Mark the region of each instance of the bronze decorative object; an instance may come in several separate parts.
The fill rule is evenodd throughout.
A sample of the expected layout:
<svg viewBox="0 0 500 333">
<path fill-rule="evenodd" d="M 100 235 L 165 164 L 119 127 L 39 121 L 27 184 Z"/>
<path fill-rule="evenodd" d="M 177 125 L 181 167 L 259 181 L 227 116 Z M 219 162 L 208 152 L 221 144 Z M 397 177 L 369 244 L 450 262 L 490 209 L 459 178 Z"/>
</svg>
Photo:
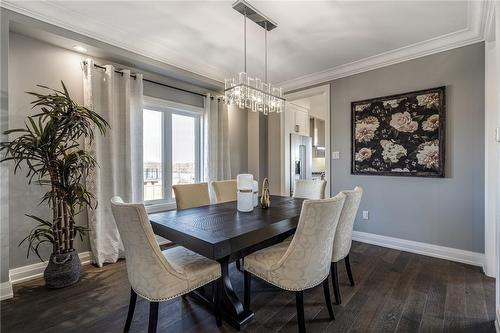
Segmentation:
<svg viewBox="0 0 500 333">
<path fill-rule="evenodd" d="M 263 181 L 262 189 L 261 202 L 261 208 L 266 209 L 268 209 L 270 205 L 270 201 L 269 184 L 268 178 L 265 178 Z"/>
</svg>

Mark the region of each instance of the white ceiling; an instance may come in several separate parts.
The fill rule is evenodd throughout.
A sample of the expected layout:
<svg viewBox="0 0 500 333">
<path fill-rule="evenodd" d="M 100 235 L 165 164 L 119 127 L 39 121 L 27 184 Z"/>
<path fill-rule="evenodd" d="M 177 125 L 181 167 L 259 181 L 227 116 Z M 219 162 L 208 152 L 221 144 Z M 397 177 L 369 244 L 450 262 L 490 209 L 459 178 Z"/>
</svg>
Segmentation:
<svg viewBox="0 0 500 333">
<path fill-rule="evenodd" d="M 403 48 L 470 30 L 471 4 L 464 1 L 370 1 L 366 2 L 354 1 L 337 2 L 329 1 L 249 1 L 253 5 L 278 23 L 278 28 L 269 33 L 269 79 L 273 82 L 280 83 L 341 67 L 357 61 Z M 161 61 L 220 81 L 242 70 L 243 63 L 242 16 L 231 8 L 231 1 L 168 1 L 144 2 L 140 1 L 120 2 L 109 1 L 89 2 L 80 1 L 46 2 L 33 1 L 13 2 L 7 1 L 7 7 L 43 20 Z M 248 22 L 248 71 L 250 75 L 263 77 L 264 36 L 262 30 L 252 22 Z"/>
</svg>

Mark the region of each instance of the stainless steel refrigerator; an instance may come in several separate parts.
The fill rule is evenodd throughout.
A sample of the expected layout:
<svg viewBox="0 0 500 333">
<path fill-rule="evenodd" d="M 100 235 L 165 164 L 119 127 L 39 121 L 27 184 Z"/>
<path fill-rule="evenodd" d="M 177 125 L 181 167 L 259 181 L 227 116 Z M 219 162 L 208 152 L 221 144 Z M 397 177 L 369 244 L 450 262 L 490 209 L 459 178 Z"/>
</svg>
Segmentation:
<svg viewBox="0 0 500 333">
<path fill-rule="evenodd" d="M 293 197 L 295 180 L 300 179 L 312 179 L 312 138 L 308 136 L 297 135 L 295 134 L 290 134 L 290 195 Z"/>
</svg>

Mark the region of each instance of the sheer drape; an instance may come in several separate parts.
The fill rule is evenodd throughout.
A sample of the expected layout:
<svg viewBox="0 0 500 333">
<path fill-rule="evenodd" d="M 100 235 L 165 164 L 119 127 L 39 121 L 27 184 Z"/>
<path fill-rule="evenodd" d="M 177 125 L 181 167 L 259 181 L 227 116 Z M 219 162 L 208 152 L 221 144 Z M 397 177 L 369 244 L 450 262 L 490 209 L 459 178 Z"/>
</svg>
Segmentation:
<svg viewBox="0 0 500 333">
<path fill-rule="evenodd" d="M 205 151 L 204 171 L 205 181 L 224 180 L 231 179 L 230 158 L 229 141 L 228 108 L 222 99 L 210 96 L 208 93 L 205 102 L 204 126 L 205 132 Z"/>
<path fill-rule="evenodd" d="M 100 266 L 105 263 L 114 262 L 123 257 L 123 247 L 110 207 L 110 199 L 114 196 L 120 196 L 127 202 L 143 202 L 143 177 L 142 173 L 143 157 L 143 131 L 142 127 L 143 107 L 143 83 L 141 74 L 135 74 L 136 78 L 130 77 L 130 71 L 124 69 L 121 73 L 115 73 L 115 68 L 110 65 L 105 66 L 105 70 L 94 67 L 92 60 L 86 60 L 84 67 L 84 100 L 85 106 L 91 108 L 105 118 L 109 122 L 110 126 L 106 136 L 98 136 L 90 147 L 86 141 L 87 147 L 95 157 L 99 166 L 94 171 L 87 179 L 87 185 L 93 194 L 98 203 L 97 210 L 88 209 L 88 222 L 90 230 L 90 243 L 94 262 Z"/>
</svg>

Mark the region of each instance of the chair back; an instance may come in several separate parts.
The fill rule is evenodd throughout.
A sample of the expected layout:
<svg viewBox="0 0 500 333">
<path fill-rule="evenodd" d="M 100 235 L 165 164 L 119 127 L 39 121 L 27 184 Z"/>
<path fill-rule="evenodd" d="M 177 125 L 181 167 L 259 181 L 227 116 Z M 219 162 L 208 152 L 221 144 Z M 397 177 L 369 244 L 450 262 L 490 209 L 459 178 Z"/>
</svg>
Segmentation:
<svg viewBox="0 0 500 333">
<path fill-rule="evenodd" d="M 231 201 L 237 201 L 237 182 L 234 178 L 233 180 L 215 181 L 211 183 L 213 191 L 215 195 L 216 203 L 219 203 Z"/>
<path fill-rule="evenodd" d="M 125 251 L 126 263 L 129 282 L 136 293 L 147 299 L 152 300 L 166 299 L 175 295 L 178 290 L 186 289 L 188 285 L 187 279 L 184 275 L 173 268 L 162 253 L 157 243 L 147 214 L 143 204 L 133 203 L 124 203 L 120 197 L 113 197 L 111 200 L 111 209 L 123 243 Z"/>
<path fill-rule="evenodd" d="M 276 266 L 272 273 L 275 277 L 279 277 L 280 283 L 286 290 L 303 290 L 314 287 L 322 282 L 328 276 L 330 267 L 331 255 L 335 233 L 341 212 L 345 199 L 345 194 L 339 193 L 333 198 L 318 200 L 304 200 L 296 232 L 287 250 Z"/>
<path fill-rule="evenodd" d="M 178 211 L 179 210 L 197 207 L 209 205 L 210 203 L 210 199 L 208 187 L 208 183 L 203 183 L 187 184 L 173 185 L 173 188 Z"/>
<path fill-rule="evenodd" d="M 332 262 L 336 262 L 346 257 L 349 253 L 352 242 L 352 238 L 353 226 L 363 193 L 363 189 L 360 187 L 355 187 L 354 190 L 346 191 L 342 191 L 346 196 L 344 206 L 342 210 L 333 245 Z"/>
<path fill-rule="evenodd" d="M 326 180 L 306 180 L 302 179 L 300 180 L 295 180 L 295 184 L 293 197 L 298 198 L 309 199 L 313 199 L 315 200 L 320 199 L 324 199 L 325 197 Z"/>
</svg>

